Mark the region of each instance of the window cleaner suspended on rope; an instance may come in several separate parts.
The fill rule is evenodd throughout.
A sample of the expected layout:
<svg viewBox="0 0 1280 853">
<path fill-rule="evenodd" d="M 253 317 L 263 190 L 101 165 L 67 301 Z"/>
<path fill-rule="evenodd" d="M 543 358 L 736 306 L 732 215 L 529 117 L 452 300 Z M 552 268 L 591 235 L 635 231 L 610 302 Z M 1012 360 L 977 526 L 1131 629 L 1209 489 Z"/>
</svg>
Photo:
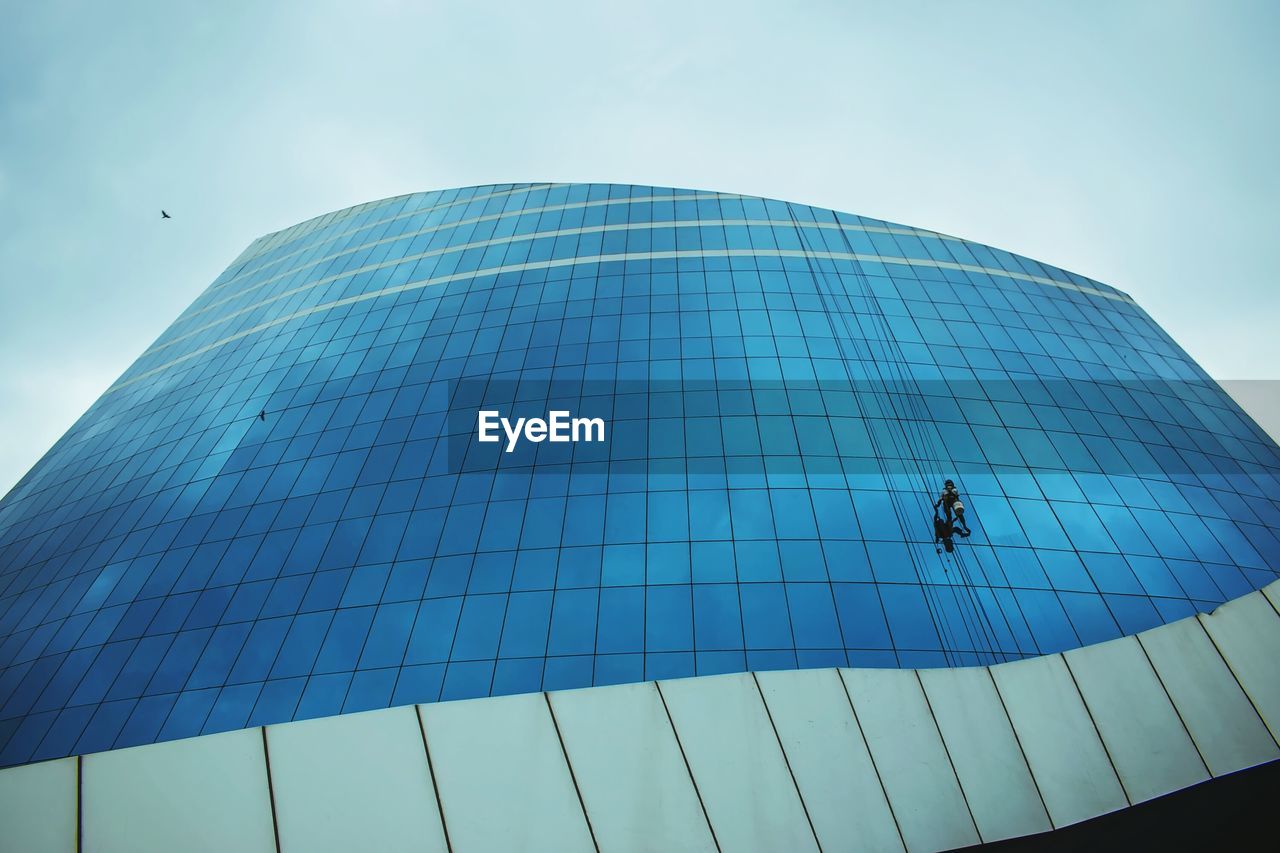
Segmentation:
<svg viewBox="0 0 1280 853">
<path fill-rule="evenodd" d="M 954 536 L 967 537 L 972 533 L 964 519 L 964 505 L 952 480 L 947 479 L 938 499 L 934 504 L 934 520 L 935 547 L 941 543 L 942 549 L 937 549 L 940 554 L 944 548 L 948 554 L 954 551 Z M 941 506 L 945 511 L 945 518 L 939 515 L 938 510 Z"/>
<path fill-rule="evenodd" d="M 953 481 L 949 479 L 945 482 L 939 498 L 933 505 L 936 517 L 938 508 L 942 507 L 945 511 L 945 519 L 948 524 L 955 522 L 957 531 L 963 536 L 967 536 L 971 532 L 964 517 L 965 508 Z"/>
</svg>

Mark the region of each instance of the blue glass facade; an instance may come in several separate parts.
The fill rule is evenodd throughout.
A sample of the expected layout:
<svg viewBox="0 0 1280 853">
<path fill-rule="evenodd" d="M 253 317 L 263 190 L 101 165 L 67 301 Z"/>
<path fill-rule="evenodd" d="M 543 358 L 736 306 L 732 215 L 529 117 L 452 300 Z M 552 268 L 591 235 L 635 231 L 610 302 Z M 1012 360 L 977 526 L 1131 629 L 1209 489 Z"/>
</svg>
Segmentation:
<svg viewBox="0 0 1280 853">
<path fill-rule="evenodd" d="M 397 197 L 329 214 L 258 240 L 218 278 L 0 503 L 0 764 L 12 764 L 268 723 L 409 703 L 754 669 L 842 666 L 948 666 L 1007 661 L 1105 640 L 1215 607 L 1276 577 L 1280 450 L 1126 294 L 1075 274 L 954 237 L 808 206 L 728 194 L 634 186 L 529 184 L 479 187 Z M 477 409 L 534 416 L 560 408 L 602 416 L 608 438 L 592 444 L 525 444 L 511 453 L 472 441 Z M 935 547 L 931 505 L 944 478 L 957 481 L 973 532 L 948 554 Z"/>
</svg>

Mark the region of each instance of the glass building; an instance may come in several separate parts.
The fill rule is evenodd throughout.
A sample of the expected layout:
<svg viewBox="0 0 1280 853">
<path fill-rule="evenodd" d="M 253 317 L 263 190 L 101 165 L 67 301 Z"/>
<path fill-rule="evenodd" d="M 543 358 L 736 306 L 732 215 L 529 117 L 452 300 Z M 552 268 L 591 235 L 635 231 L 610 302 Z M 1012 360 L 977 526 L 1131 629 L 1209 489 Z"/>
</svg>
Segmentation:
<svg viewBox="0 0 1280 853">
<path fill-rule="evenodd" d="M 11 765 L 246 727 L 414 703 L 728 672 L 827 667 L 943 667 L 1003 662 L 1092 644 L 1209 610 L 1273 581 L 1280 560 L 1277 445 L 1123 292 L 1073 273 L 946 235 L 810 206 L 730 194 L 625 185 L 516 184 L 405 195 L 328 214 L 257 240 L 172 324 L 0 503 L 0 764 Z M 483 443 L 476 438 L 480 410 L 515 419 L 563 411 L 603 421 L 603 441 Z M 938 540 L 934 506 L 944 479 L 956 481 L 971 534 Z"/>
</svg>

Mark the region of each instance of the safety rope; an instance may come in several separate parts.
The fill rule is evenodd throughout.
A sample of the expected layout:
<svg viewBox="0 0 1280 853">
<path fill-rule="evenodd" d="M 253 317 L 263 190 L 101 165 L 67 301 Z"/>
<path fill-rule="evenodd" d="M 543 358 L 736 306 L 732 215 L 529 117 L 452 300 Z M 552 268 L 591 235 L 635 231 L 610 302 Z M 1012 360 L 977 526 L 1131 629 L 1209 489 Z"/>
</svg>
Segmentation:
<svg viewBox="0 0 1280 853">
<path fill-rule="evenodd" d="M 924 460 L 929 460 L 937 470 L 941 463 L 937 456 L 916 453 L 912 446 L 913 441 L 923 448 L 939 444 L 940 435 L 932 442 L 926 432 L 931 421 L 918 383 L 889 324 L 884 308 L 857 263 L 849 265 L 873 320 L 869 325 L 884 357 L 871 359 L 886 388 L 885 398 L 902 433 L 905 450 L 901 457 L 905 475 L 910 479 L 910 471 L 913 466 L 924 491 L 916 494 L 931 495 L 935 486 L 925 472 Z M 973 577 L 960 552 L 952 552 L 940 561 L 944 574 L 951 578 L 945 587 L 955 594 L 959 580 L 958 611 L 972 651 L 980 656 L 984 652 L 993 662 L 1000 656 L 995 629 L 986 608 L 978 598 Z M 807 247 L 812 244 L 793 212 L 792 219 L 802 244 Z M 833 229 L 840 233 L 847 251 L 854 252 L 843 229 Z M 935 589 L 939 610 L 945 624 L 945 610 L 941 603 L 941 592 Z M 837 308 L 836 314 L 849 332 L 847 316 Z M 822 276 L 813 276 L 820 288 L 826 279 L 825 271 Z M 955 576 L 946 568 L 954 556 Z M 921 577 L 928 602 L 929 587 Z M 889 373 L 894 384 L 883 382 Z M 906 414 L 899 410 L 899 396 Z M 895 502 L 895 512 L 900 511 L 900 503 Z M 807 263 L 811 248 L 805 251 Z M 843 287 L 845 300 L 849 291 Z"/>
<path fill-rule="evenodd" d="M 902 388 L 901 398 L 911 415 L 902 419 L 908 442 L 913 434 L 922 447 L 941 446 L 942 442 L 939 434 L 932 441 L 926 433 L 928 426 L 933 423 L 918 382 L 891 329 L 879 297 L 875 294 L 865 276 L 855 267 L 854 276 L 867 294 L 868 301 L 876 313 L 884 332 L 885 352 Z M 974 652 L 979 654 L 983 651 L 975 637 L 986 646 L 985 651 L 994 660 L 996 656 L 995 632 L 989 616 L 977 597 L 973 580 L 960 551 L 952 551 L 952 555 L 956 563 L 960 594 L 957 604 Z M 923 493 L 931 496 L 937 484 L 924 473 L 924 467 L 919 463 L 922 456 L 933 464 L 935 478 L 941 475 L 942 460 L 935 454 L 931 456 L 918 455 L 912 450 L 910 455 L 917 463 Z M 971 611 L 975 628 L 970 625 L 969 615 L 965 611 L 966 603 Z M 953 576 L 948 587 L 954 593 L 956 589 Z M 945 573 L 949 561 L 944 558 L 941 562 Z M 848 247 L 847 236 L 841 231 Z M 929 509 L 933 509 L 931 500 Z"/>
<path fill-rule="evenodd" d="M 910 532 L 914 529 L 901 492 L 895 487 L 896 481 L 888 466 L 889 455 L 884 450 L 874 422 L 868 421 L 868 432 L 877 466 L 885 483 L 889 501 L 904 537 L 904 542 L 913 571 L 922 591 L 931 623 L 939 640 L 944 660 L 948 665 L 955 665 L 957 661 L 955 654 L 957 643 L 937 592 L 926 581 L 926 572 L 921 571 Z M 829 321 L 834 317 L 843 328 L 856 357 L 857 340 L 867 340 L 863 334 L 855 335 L 845 312 L 841 311 L 834 294 L 824 291 L 827 275 L 813 259 L 816 254 L 789 203 L 787 208 L 801 245 L 803 257 Z M 873 364 L 886 392 L 884 396 L 895 421 L 903 423 L 893 403 L 880 360 L 874 356 L 866 360 Z M 842 367 L 857 398 L 857 382 L 849 371 L 848 365 L 842 358 Z M 906 454 L 899 453 L 895 447 L 894 452 L 903 463 L 904 475 L 906 477 Z M 890 442 L 895 438 L 891 430 L 886 432 Z M 877 409 L 884 410 L 877 399 Z M 882 418 L 887 426 L 888 416 Z M 837 325 L 833 322 L 833 333 Z"/>
</svg>

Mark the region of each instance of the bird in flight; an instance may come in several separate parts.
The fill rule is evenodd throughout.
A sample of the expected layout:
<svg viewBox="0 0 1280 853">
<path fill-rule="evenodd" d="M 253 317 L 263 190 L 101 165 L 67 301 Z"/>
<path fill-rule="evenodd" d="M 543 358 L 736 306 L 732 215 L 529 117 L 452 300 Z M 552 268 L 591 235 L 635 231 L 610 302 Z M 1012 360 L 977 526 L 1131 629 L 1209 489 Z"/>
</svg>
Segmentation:
<svg viewBox="0 0 1280 853">
<path fill-rule="evenodd" d="M 165 211 L 163 210 L 161 211 L 162 217 L 162 219 L 169 219 L 173 218 Z"/>
<path fill-rule="evenodd" d="M 261 410 L 259 414 L 259 419 L 263 421 L 267 420 L 266 419 L 266 415 L 265 410 Z"/>
</svg>

